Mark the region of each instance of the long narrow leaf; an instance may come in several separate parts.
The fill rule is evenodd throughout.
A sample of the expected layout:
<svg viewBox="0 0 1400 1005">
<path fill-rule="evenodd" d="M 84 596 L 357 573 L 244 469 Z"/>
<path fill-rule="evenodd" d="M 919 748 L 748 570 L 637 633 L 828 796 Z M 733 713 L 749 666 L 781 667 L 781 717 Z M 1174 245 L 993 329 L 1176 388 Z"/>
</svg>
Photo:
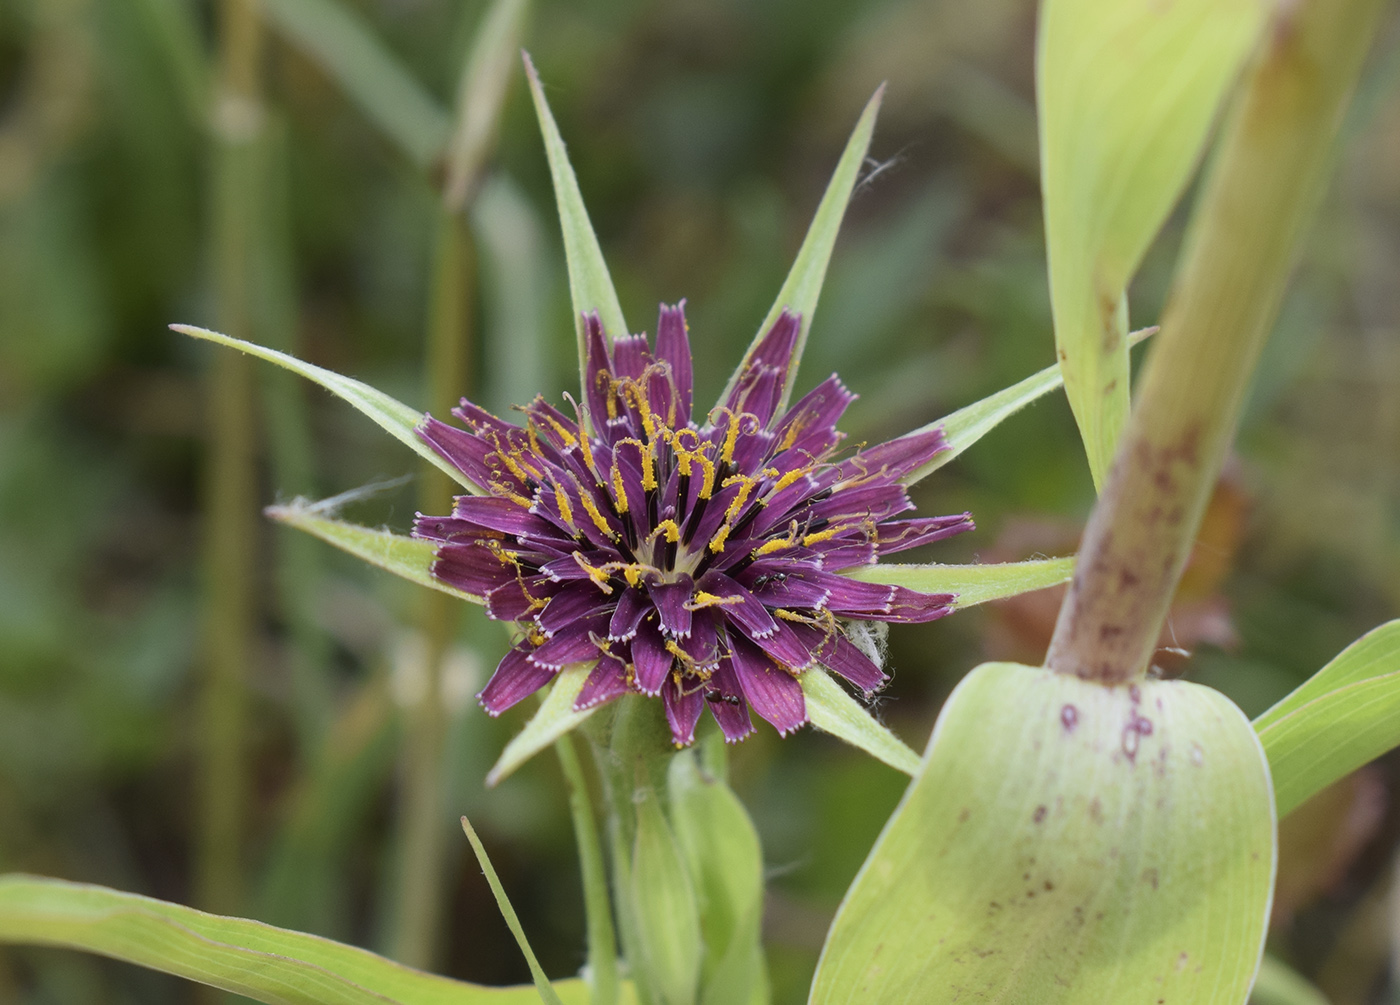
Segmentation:
<svg viewBox="0 0 1400 1005">
<path fill-rule="evenodd" d="M 577 712 L 572 707 L 586 680 L 593 664 L 580 664 L 565 668 L 557 677 L 548 695 L 531 721 L 507 745 L 486 778 L 486 785 L 494 786 L 515 771 L 521 764 L 583 722 L 595 711 L 596 707 Z"/>
<path fill-rule="evenodd" d="M 956 595 L 954 606 L 960 609 L 993 600 L 1019 595 L 1068 582 L 1073 574 L 1075 558 L 1071 556 L 1023 562 L 976 565 L 917 565 L 881 564 L 864 567 L 851 573 L 852 578 L 867 582 L 903 586 L 923 593 L 951 593 Z"/>
<path fill-rule="evenodd" d="M 578 346 L 581 374 L 585 357 L 583 315 L 596 310 L 608 335 L 614 338 L 628 334 L 628 328 L 599 243 L 586 210 L 576 176 L 569 161 L 566 148 L 548 105 L 537 73 L 529 57 L 525 55 L 525 66 L 544 142 L 562 230 Z"/>
<path fill-rule="evenodd" d="M 845 741 L 896 769 L 912 776 L 918 772 L 920 756 L 879 722 L 821 667 L 812 667 L 802 673 L 800 679 L 809 717 L 812 725 Z"/>
<path fill-rule="evenodd" d="M 737 368 L 720 400 L 728 397 L 753 352 L 784 309 L 801 314 L 801 325 L 778 412 L 782 412 L 788 403 L 832 252 L 861 166 L 867 154 L 884 91 L 882 84 L 868 102 L 853 131 L 787 277 L 744 358 L 744 363 Z"/>
<path fill-rule="evenodd" d="M 467 984 L 407 968 L 372 953 L 315 936 L 280 929 L 254 921 L 217 916 L 141 896 L 100 887 L 22 875 L 0 876 L 0 942 L 65 947 L 91 952 L 172 974 L 274 1005 L 531 1005 L 539 1000 L 534 986 L 493 988 Z M 555 986 L 570 1005 L 585 1005 L 589 999 L 583 981 L 570 980 Z"/>
<path fill-rule="evenodd" d="M 1042 185 L 1056 343 L 1066 370 L 1066 391 L 1080 427 L 1096 486 L 1102 484 L 1128 411 L 1127 285 L 1200 159 L 1206 136 L 1225 94 L 1258 35 L 1271 6 L 1256 0 L 1178 0 L 1166 5 L 1144 0 L 1043 0 L 1039 25 L 1037 76 Z"/>
<path fill-rule="evenodd" d="M 525 957 L 540 998 L 548 1005 L 563 1005 L 557 993 L 551 985 L 530 945 L 517 915 L 513 908 L 482 844 L 467 817 L 462 816 L 461 824 L 508 927 Z"/>
<path fill-rule="evenodd" d="M 203 340 L 236 349 L 273 363 L 313 381 L 354 407 L 420 456 L 436 466 L 469 491 L 480 495 L 484 490 L 470 481 L 417 436 L 415 429 L 425 416 L 402 403 L 365 383 L 303 361 L 284 353 L 205 329 L 187 325 L 170 325 L 172 330 Z"/>
<path fill-rule="evenodd" d="M 474 603 L 485 603 L 483 598 L 456 589 L 433 576 L 430 572 L 436 550 L 433 542 L 396 534 L 389 531 L 370 528 L 326 516 L 313 504 L 298 500 L 290 504 L 267 507 L 264 512 L 269 518 L 309 533 L 367 562 L 410 581 Z"/>
<path fill-rule="evenodd" d="M 326 71 L 379 129 L 420 168 L 429 168 L 441 155 L 453 127 L 446 112 L 352 9 L 337 0 L 261 0 L 262 8 L 277 28 Z"/>
<path fill-rule="evenodd" d="M 942 426 L 949 448 L 906 476 L 906 484 L 913 484 L 950 462 L 1006 419 L 1039 398 L 1063 385 L 1063 374 L 1059 364 L 1054 364 L 1013 385 L 952 413 L 944 418 L 920 428 L 915 433 Z M 1156 326 L 1132 333 L 1129 337 L 1130 344 L 1134 345 L 1156 332 Z"/>
<path fill-rule="evenodd" d="M 1380 626 L 1356 641 L 1300 687 L 1254 721 L 1269 760 L 1280 817 L 1287 813 L 1329 784 L 1400 744 L 1400 619 Z"/>
</svg>

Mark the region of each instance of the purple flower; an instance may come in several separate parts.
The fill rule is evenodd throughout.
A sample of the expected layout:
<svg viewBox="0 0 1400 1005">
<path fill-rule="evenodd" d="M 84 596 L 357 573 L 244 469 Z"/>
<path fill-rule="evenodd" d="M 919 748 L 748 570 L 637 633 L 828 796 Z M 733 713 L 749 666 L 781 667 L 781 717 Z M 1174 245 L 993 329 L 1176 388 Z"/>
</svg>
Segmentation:
<svg viewBox="0 0 1400 1005">
<path fill-rule="evenodd" d="M 526 407 L 524 429 L 501 420 L 465 400 L 454 413 L 466 430 L 426 417 L 418 435 L 487 494 L 458 497 L 452 517 L 418 516 L 414 535 L 438 543 L 432 575 L 458 589 L 484 598 L 489 617 L 517 622 L 523 632 L 477 698 L 495 716 L 552 681 L 565 665 L 595 663 L 574 705 L 581 710 L 632 692 L 661 697 L 675 744 L 691 744 L 700 714 L 707 706 L 731 743 L 751 733 L 750 707 L 785 735 L 808 720 L 799 674 L 818 663 L 870 694 L 887 680 L 880 667 L 846 637 L 839 619 L 924 622 L 950 613 L 953 596 L 859 582 L 840 571 L 973 528 L 969 515 L 894 519 L 914 508 L 901 480 L 946 447 L 938 428 L 870 448 L 842 450 L 836 423 L 855 396 L 833 375 L 779 415 L 801 321 L 785 310 L 746 360 L 726 397 L 707 414 L 693 414 L 692 360 L 682 304 L 661 309 L 654 350 L 644 334 L 619 337 L 610 349 L 597 314 L 586 317 L 585 399 L 564 412 L 539 398 Z"/>
</svg>

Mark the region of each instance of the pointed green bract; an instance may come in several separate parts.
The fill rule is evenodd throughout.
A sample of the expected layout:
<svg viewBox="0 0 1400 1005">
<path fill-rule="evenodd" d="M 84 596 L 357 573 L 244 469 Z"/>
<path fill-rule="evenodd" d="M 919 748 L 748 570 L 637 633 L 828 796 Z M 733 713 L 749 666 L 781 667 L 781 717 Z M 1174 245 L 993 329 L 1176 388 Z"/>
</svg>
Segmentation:
<svg viewBox="0 0 1400 1005">
<path fill-rule="evenodd" d="M 858 568 L 850 573 L 851 578 L 866 582 L 901 586 L 924 593 L 950 593 L 955 595 L 953 606 L 957 609 L 1038 590 L 1068 582 L 1073 574 L 1075 558 L 1071 556 L 1014 563 L 1000 563 L 981 565 L 925 565 L 879 564 Z"/>
<path fill-rule="evenodd" d="M 1148 0 L 1044 0 L 1039 23 L 1037 79 L 1042 185 L 1055 334 L 1067 392 L 1081 431 L 1096 485 L 1101 487 L 1129 409 L 1126 289 L 1143 256 L 1194 171 L 1223 98 L 1259 34 L 1270 5 L 1257 0 L 1177 0 L 1167 5 Z"/>
<path fill-rule="evenodd" d="M 809 718 L 813 726 L 837 737 L 909 776 L 917 773 L 920 763 L 918 754 L 872 717 L 871 712 L 857 701 L 821 667 L 814 666 L 803 672 L 800 679 Z"/>
<path fill-rule="evenodd" d="M 557 676 L 548 695 L 531 721 L 507 745 L 486 778 L 487 787 L 496 785 L 541 750 L 549 746 L 592 715 L 597 706 L 580 711 L 574 710 L 573 706 L 594 664 L 577 664 L 565 668 Z"/>
<path fill-rule="evenodd" d="M 333 0 L 260 0 L 261 6 L 273 24 L 333 78 L 376 126 L 420 168 L 429 169 L 441 154 L 452 130 L 449 115 L 347 4 Z"/>
<path fill-rule="evenodd" d="M 1036 668 L 987 663 L 961 681 L 940 715 L 918 774 L 851 887 L 832 925 L 809 999 L 816 1004 L 977 1001 L 1078 1005 L 1089 1002 L 1188 1002 L 1192 1005 L 1240 1005 L 1248 994 L 1262 951 L 1274 877 L 1275 825 L 1267 762 L 1251 727 L 1233 703 L 1210 689 L 1180 681 L 1153 681 L 1113 688 Z"/>
<path fill-rule="evenodd" d="M 432 542 L 395 534 L 389 531 L 370 528 L 321 515 L 314 504 L 299 500 L 290 504 L 268 507 L 264 512 L 272 519 L 311 534 L 373 565 L 413 582 L 478 604 L 484 603 L 484 599 L 457 589 L 433 576 L 431 570 L 435 557 L 436 545 Z"/>
<path fill-rule="evenodd" d="M 867 104 L 852 133 L 786 280 L 741 363 L 719 399 L 724 401 L 733 390 L 749 359 L 765 335 L 785 308 L 801 315 L 800 328 L 782 396 L 776 414 L 782 414 L 790 400 L 796 372 L 799 365 L 830 259 L 857 178 L 868 151 L 884 90 L 882 84 Z"/>
<path fill-rule="evenodd" d="M 914 484 L 951 461 L 1009 417 L 1046 394 L 1063 386 L 1063 374 L 1059 364 L 1054 364 L 1013 385 L 952 413 L 907 435 L 912 435 L 942 426 L 948 447 L 922 466 L 917 468 L 904 479 L 906 484 Z M 1134 345 L 1157 331 L 1152 327 L 1130 333 L 1129 344 Z"/>
<path fill-rule="evenodd" d="M 583 315 L 597 310 L 608 337 L 615 338 L 629 333 L 612 280 L 582 198 L 577 179 L 568 158 L 566 148 L 545 98 L 542 85 L 529 57 L 525 56 L 525 66 L 547 156 L 559 214 L 567 265 L 578 347 L 581 376 L 585 361 Z"/>
<path fill-rule="evenodd" d="M 178 905 L 100 887 L 29 876 L 0 876 L 0 943 L 53 946 L 83 950 L 179 976 L 274 1005 L 534 1005 L 540 999 L 534 986 L 495 988 L 473 985 L 410 969 L 359 948 L 249 920 L 212 915 Z M 587 1005 L 587 987 L 577 979 L 555 985 L 566 1005 Z"/>
<path fill-rule="evenodd" d="M 1305 683 L 1254 721 L 1270 763 L 1279 815 L 1285 815 L 1326 786 L 1400 744 L 1400 620 L 1384 624 L 1358 639 Z"/>
<path fill-rule="evenodd" d="M 526 959 L 534 981 L 534 986 L 545 1005 L 563 1005 L 558 994 L 551 985 L 530 945 L 519 920 L 480 840 L 466 816 L 462 816 L 461 824 L 506 923 Z"/>
<path fill-rule="evenodd" d="M 433 464 L 470 492 L 481 495 L 485 490 L 471 482 L 458 470 L 424 442 L 415 431 L 425 415 L 367 384 L 300 360 L 293 356 L 192 325 L 170 325 L 172 330 L 209 342 L 235 349 L 275 364 L 310 380 L 347 402 L 421 457 Z"/>
</svg>

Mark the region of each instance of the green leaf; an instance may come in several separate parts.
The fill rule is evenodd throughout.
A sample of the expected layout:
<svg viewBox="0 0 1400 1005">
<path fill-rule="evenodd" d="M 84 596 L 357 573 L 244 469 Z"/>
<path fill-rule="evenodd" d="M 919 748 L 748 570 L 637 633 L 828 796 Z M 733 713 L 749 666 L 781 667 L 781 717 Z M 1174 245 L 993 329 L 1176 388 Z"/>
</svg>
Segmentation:
<svg viewBox="0 0 1400 1005">
<path fill-rule="evenodd" d="M 565 250 L 578 348 L 581 375 L 585 364 L 584 314 L 597 310 L 608 337 L 615 338 L 629 333 L 613 283 L 586 209 L 566 148 L 545 98 L 542 85 L 532 62 L 526 55 L 525 66 L 544 142 L 559 214 Z"/>
<path fill-rule="evenodd" d="M 413 970 L 361 949 L 247 920 L 210 915 L 185 907 L 101 887 L 20 875 L 0 876 L 0 942 L 75 948 L 172 974 L 275 1005 L 531 1005 L 539 1000 L 535 986 L 493 988 L 468 984 Z M 584 982 L 576 979 L 558 983 L 562 999 L 571 1005 L 586 1005 L 588 998 Z"/>
<path fill-rule="evenodd" d="M 1038 590 L 1068 582 L 1073 574 L 1075 557 L 1066 557 L 1011 563 L 963 565 L 943 565 L 877 564 L 851 570 L 851 578 L 866 582 L 901 586 L 924 593 L 951 593 L 956 595 L 954 607 L 958 609 Z"/>
<path fill-rule="evenodd" d="M 1328 1005 L 1328 1001 L 1319 990 L 1276 958 L 1266 954 L 1262 960 L 1257 980 L 1249 999 L 1249 1005 Z"/>
<path fill-rule="evenodd" d="M 420 168 L 428 169 L 439 158 L 452 130 L 449 115 L 350 7 L 336 0 L 261 0 L 261 6 L 271 22 L 337 82 L 368 118 Z"/>
<path fill-rule="evenodd" d="M 1285 815 L 1329 784 L 1400 744 L 1400 619 L 1382 625 L 1358 639 L 1301 686 L 1254 721 L 1270 763 L 1279 815 Z"/>
<path fill-rule="evenodd" d="M 634 969 L 646 972 L 648 985 L 655 989 L 659 1005 L 694 1005 L 698 989 L 702 948 L 701 931 L 694 887 L 679 847 L 661 809 L 657 792 L 650 786 L 640 786 L 636 793 L 636 832 L 632 856 L 629 894 L 637 927 L 636 956 L 629 961 Z"/>
<path fill-rule="evenodd" d="M 564 1005 L 545 975 L 530 945 L 517 915 L 492 865 L 483 845 L 466 816 L 461 816 L 461 824 L 505 921 L 525 957 L 540 998 L 548 1005 Z"/>
<path fill-rule="evenodd" d="M 742 362 L 730 379 L 719 400 L 724 401 L 732 391 L 754 351 L 785 308 L 801 315 L 800 328 L 778 412 L 786 409 L 833 249 L 861 166 L 867 154 L 884 91 L 882 84 L 867 104 L 850 137 L 788 275 Z"/>
<path fill-rule="evenodd" d="M 703 776 L 697 765 L 696 750 L 679 751 L 670 759 L 667 787 L 672 827 L 687 865 L 697 899 L 701 934 L 705 948 L 701 1002 L 722 1005 L 749 1002 L 763 970 L 760 934 L 763 894 L 763 864 L 759 837 L 743 804 L 722 779 Z"/>
<path fill-rule="evenodd" d="M 507 777 L 526 761 L 583 722 L 596 711 L 598 705 L 578 712 L 572 708 L 594 664 L 586 663 L 568 666 L 560 672 L 541 706 L 529 723 L 507 745 L 486 778 L 487 787 L 494 786 Z"/>
<path fill-rule="evenodd" d="M 1255 733 L 1234 704 L 1209 688 L 1180 681 L 1144 680 L 1132 686 L 1111 687 L 1046 670 L 1002 663 L 981 665 L 960 683 L 941 711 L 918 774 L 847 893 L 833 924 L 814 979 L 811 1004 L 979 1001 L 1068 1005 L 1161 1001 L 1209 1005 L 1237 1005 L 1246 999 L 1262 954 L 1274 878 L 1275 820 L 1267 765 Z"/>
<path fill-rule="evenodd" d="M 1142 0 L 1043 0 L 1036 61 L 1042 183 L 1053 314 L 1059 358 L 1065 367 L 1066 390 L 1082 434 L 1096 486 L 1102 485 L 1128 412 L 1127 287 L 1145 252 L 1194 171 L 1223 98 L 1259 34 L 1270 6 L 1255 0 L 1176 0 L 1168 5 Z"/>
<path fill-rule="evenodd" d="M 942 426 L 949 447 L 924 465 L 910 473 L 905 479 L 905 484 L 913 484 L 950 462 L 1006 419 L 1039 398 L 1063 385 L 1063 377 L 1060 365 L 1055 364 L 1013 385 L 952 413 L 944 418 L 928 424 L 907 435 L 911 436 Z M 1134 345 L 1158 331 L 1154 326 L 1132 333 L 1129 337 L 1130 345 Z"/>
<path fill-rule="evenodd" d="M 459 80 L 456 107 L 456 127 L 447 147 L 447 173 L 444 196 L 447 207 L 456 210 L 463 208 L 475 192 L 483 165 L 495 143 L 500 118 L 529 6 L 529 0 L 496 0 L 480 21 Z"/>
<path fill-rule="evenodd" d="M 425 416 L 367 384 L 300 360 L 290 355 L 195 326 L 178 324 L 170 326 L 172 330 L 203 340 L 235 349 L 273 363 L 312 381 L 353 406 L 421 457 L 445 472 L 458 484 L 475 494 L 482 494 L 485 489 L 474 484 L 417 436 L 415 430 Z"/>
<path fill-rule="evenodd" d="M 269 518 L 311 534 L 369 563 L 415 583 L 479 604 L 485 599 L 457 589 L 431 575 L 436 547 L 433 542 L 404 536 L 343 521 L 322 515 L 326 503 L 312 503 L 299 499 L 287 505 L 268 506 L 264 511 Z"/>
<path fill-rule="evenodd" d="M 822 668 L 813 666 L 799 676 L 809 718 L 813 726 L 831 734 L 863 750 L 879 760 L 910 776 L 917 773 L 920 763 L 918 754 L 871 716 L 870 712 L 855 699 Z"/>
<path fill-rule="evenodd" d="M 616 1005 L 618 994 L 618 968 L 617 937 L 613 922 L 605 862 L 591 796 L 574 744 L 574 738 L 566 735 L 555 742 L 555 747 L 568 788 L 571 814 L 579 855 L 586 922 L 589 980 L 593 996 L 591 1005 Z"/>
</svg>

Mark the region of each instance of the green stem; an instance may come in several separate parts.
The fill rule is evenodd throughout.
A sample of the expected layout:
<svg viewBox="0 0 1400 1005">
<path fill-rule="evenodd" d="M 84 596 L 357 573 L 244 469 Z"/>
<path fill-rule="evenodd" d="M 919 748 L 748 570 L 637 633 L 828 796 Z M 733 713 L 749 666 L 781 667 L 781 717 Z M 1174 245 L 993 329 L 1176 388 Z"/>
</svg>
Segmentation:
<svg viewBox="0 0 1400 1005">
<path fill-rule="evenodd" d="M 618 997 L 617 947 L 608 894 L 607 879 L 597 825 L 588 788 L 572 737 L 566 736 L 556 742 L 555 747 L 570 793 L 570 807 L 578 845 L 587 922 L 588 956 L 591 979 L 591 1005 L 615 1005 Z"/>
<path fill-rule="evenodd" d="M 1341 121 L 1382 8 L 1382 0 L 1305 0 L 1280 7 L 1231 113 L 1189 229 L 1176 282 L 1131 420 L 1101 497 L 1086 529 L 1076 573 L 1063 605 L 1045 663 L 1053 669 L 1112 684 L 1144 676 L 1236 426 L 1250 376 L 1275 318 L 1298 245 L 1323 190 Z"/>
<path fill-rule="evenodd" d="M 460 624 L 460 601 L 436 591 L 426 591 L 417 598 L 424 641 L 423 685 L 416 705 L 408 710 L 403 753 L 403 789 L 399 820 L 399 871 L 390 953 L 398 961 L 417 967 L 432 966 L 445 888 L 442 880 L 452 823 L 442 801 L 445 777 L 444 750 L 448 724 L 442 697 L 442 667 Z M 445 417 L 466 388 L 472 301 L 473 254 L 468 234 L 460 216 L 443 209 L 439 217 L 424 374 L 428 390 L 428 411 Z M 425 464 L 420 479 L 419 505 L 424 513 L 450 513 L 454 486 L 438 468 Z"/>
<path fill-rule="evenodd" d="M 250 662 L 253 636 L 254 556 L 257 537 L 255 422 L 251 361 L 240 354 L 222 353 L 212 356 L 208 380 L 210 455 L 206 477 L 206 599 L 205 672 L 200 700 L 200 787 L 196 886 L 200 904 L 213 912 L 235 913 L 241 898 L 241 856 L 245 809 L 249 788 L 245 749 L 247 722 L 246 669 Z M 213 248 L 217 302 L 221 328 L 238 337 L 251 339 L 250 227 L 258 209 L 257 146 L 263 127 L 258 81 L 262 31 L 255 0 L 224 0 L 220 6 L 220 82 L 214 111 Z"/>
</svg>

